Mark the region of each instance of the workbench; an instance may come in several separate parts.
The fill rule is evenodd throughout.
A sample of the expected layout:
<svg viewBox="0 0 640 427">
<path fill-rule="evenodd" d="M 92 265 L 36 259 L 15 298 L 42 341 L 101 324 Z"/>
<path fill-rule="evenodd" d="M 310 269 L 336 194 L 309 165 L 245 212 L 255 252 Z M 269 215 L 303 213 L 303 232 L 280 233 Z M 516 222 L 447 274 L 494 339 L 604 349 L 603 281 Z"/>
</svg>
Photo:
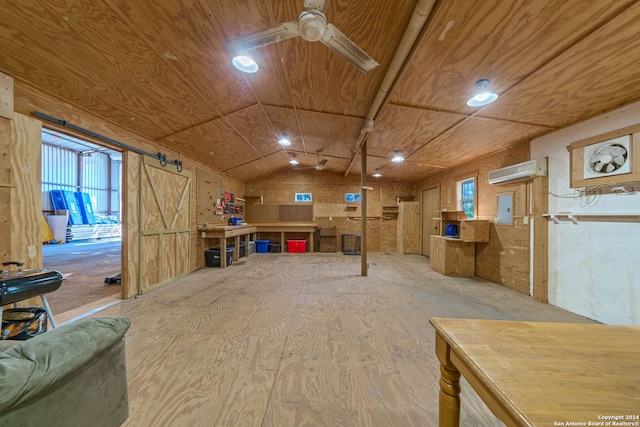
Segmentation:
<svg viewBox="0 0 640 427">
<path fill-rule="evenodd" d="M 286 240 L 284 235 L 287 233 L 304 233 L 308 234 L 308 246 L 310 252 L 314 252 L 314 235 L 318 224 L 307 222 L 278 222 L 276 223 L 256 223 L 250 224 L 256 228 L 258 233 L 264 232 L 275 233 L 280 233 L 280 244 L 281 242 L 283 252 L 286 252 L 285 247 Z"/>
<path fill-rule="evenodd" d="M 203 239 L 218 239 L 220 248 L 220 268 L 226 268 L 227 264 L 226 258 L 227 242 L 227 238 L 235 238 L 234 242 L 233 261 L 238 261 L 240 257 L 240 238 L 243 237 L 245 244 L 245 256 L 249 256 L 249 247 L 248 240 L 252 240 L 250 235 L 256 233 L 256 227 L 248 225 L 237 225 L 233 226 L 229 225 L 225 226 L 209 226 L 205 227 L 200 227 L 199 230 Z"/>
</svg>

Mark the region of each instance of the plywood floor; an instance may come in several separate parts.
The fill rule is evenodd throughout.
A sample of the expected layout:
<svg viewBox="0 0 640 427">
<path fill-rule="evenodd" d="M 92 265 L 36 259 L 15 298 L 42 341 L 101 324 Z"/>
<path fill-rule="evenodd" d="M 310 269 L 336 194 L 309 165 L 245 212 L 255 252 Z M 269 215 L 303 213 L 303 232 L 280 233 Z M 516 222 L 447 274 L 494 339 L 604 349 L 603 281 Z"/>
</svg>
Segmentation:
<svg viewBox="0 0 640 427">
<path fill-rule="evenodd" d="M 548 305 L 537 303 L 525 296 L 478 278 L 449 278 L 429 270 L 428 257 L 369 252 L 369 277 L 360 277 L 360 257 L 326 253 L 306 254 L 256 254 L 226 269 L 206 268 L 164 287 L 98 312 L 94 317 L 128 316 L 133 324 L 126 337 L 130 416 L 124 426 L 437 426 L 439 365 L 434 354 L 434 331 L 428 323 L 430 316 L 582 322 L 589 321 Z M 463 381 L 461 427 L 501 426 L 472 391 Z"/>
</svg>

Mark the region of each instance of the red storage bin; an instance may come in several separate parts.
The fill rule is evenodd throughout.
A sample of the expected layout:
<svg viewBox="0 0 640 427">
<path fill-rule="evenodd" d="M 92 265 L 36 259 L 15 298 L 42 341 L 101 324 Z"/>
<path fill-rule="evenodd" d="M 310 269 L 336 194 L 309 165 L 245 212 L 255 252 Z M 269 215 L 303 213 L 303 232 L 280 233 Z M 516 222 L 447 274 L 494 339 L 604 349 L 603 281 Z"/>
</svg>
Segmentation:
<svg viewBox="0 0 640 427">
<path fill-rule="evenodd" d="M 287 240 L 287 244 L 288 252 L 291 253 L 302 253 L 306 252 L 306 246 L 307 240 Z"/>
</svg>

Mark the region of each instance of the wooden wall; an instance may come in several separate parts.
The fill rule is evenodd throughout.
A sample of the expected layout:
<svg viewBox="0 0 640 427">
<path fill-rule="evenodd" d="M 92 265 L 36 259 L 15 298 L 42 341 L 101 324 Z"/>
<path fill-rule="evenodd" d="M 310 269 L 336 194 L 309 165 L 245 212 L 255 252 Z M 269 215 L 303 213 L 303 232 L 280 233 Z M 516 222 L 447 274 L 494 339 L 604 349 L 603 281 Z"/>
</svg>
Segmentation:
<svg viewBox="0 0 640 427">
<path fill-rule="evenodd" d="M 41 129 L 40 122 L 13 111 L 13 79 L 0 72 L 0 158 L 1 162 L 0 171 L 0 262 L 13 261 L 24 262 L 24 269 L 42 269 L 42 223 L 40 203 L 41 183 Z M 40 299 L 33 299 L 21 301 L 20 305 L 41 305 Z"/>
<path fill-rule="evenodd" d="M 86 135 L 52 123 L 33 118 L 33 112 L 37 111 L 99 134 L 140 150 L 152 153 L 161 152 L 167 155 L 167 159 L 177 159 L 183 161 L 183 170 L 190 172 L 193 178 L 198 169 L 219 174 L 225 187 L 236 194 L 244 194 L 244 184 L 229 177 L 196 160 L 181 155 L 170 148 L 132 133 L 112 123 L 106 122 L 85 111 L 81 110 L 64 100 L 56 99 L 17 82 L 14 87 L 13 105 L 16 111 L 34 123 L 82 138 L 103 146 L 108 144 L 101 140 L 93 139 Z M 139 290 L 139 264 L 137 260 L 144 259 L 146 255 L 143 248 L 139 245 L 140 235 L 142 231 L 139 216 L 142 205 L 139 195 L 139 186 L 141 170 L 140 155 L 129 151 L 123 154 L 123 237 L 122 275 L 123 279 L 122 296 L 127 298 L 137 294 Z M 191 213 L 188 227 L 189 231 L 188 243 L 190 247 L 185 264 L 181 260 L 179 265 L 186 265 L 189 272 L 204 266 L 204 250 L 197 230 L 196 205 L 196 182 L 192 178 L 190 186 L 189 209 Z M 0 203 L 14 207 L 19 214 L 12 212 L 9 219 L 3 216 L 0 227 L 6 227 L 8 220 L 18 220 L 25 210 L 33 209 L 39 216 L 34 226 L 40 227 L 39 217 L 41 209 L 40 192 L 40 180 L 37 176 L 37 200 L 14 199 L 7 203 L 7 187 L 0 186 Z M 0 118 L 0 156 L 6 157 L 6 135 L 10 127 L 8 120 Z M 38 174 L 40 170 L 40 127 L 37 132 L 30 133 L 29 138 L 33 137 L 37 147 L 30 158 L 37 164 Z M 42 264 L 41 246 L 37 245 L 35 258 Z M 5 180 L 3 169 L 0 165 L 0 180 Z M 6 258 L 6 250 L 0 246 L 2 256 Z M 21 128 L 18 135 L 28 135 Z M 40 236 L 36 241 L 40 244 Z M 111 146 L 117 150 L 118 146 Z"/>
<path fill-rule="evenodd" d="M 362 212 L 360 203 L 345 203 L 345 193 L 360 193 L 360 176 L 350 176 L 346 178 L 342 175 L 328 171 L 286 171 L 261 181 L 247 183 L 245 196 L 247 200 L 246 209 L 248 213 L 253 209 L 262 209 L 254 204 L 261 198 L 263 205 L 289 205 L 294 204 L 295 193 L 311 193 L 314 218 L 319 227 L 336 227 L 338 235 L 338 250 L 340 250 L 340 234 L 361 234 L 361 222 Z M 374 189 L 367 192 L 367 250 L 397 252 L 397 216 L 383 218 L 382 211 L 384 205 L 396 205 L 398 197 L 414 197 L 412 184 L 378 181 L 372 179 L 366 184 Z"/>
<path fill-rule="evenodd" d="M 465 178 L 476 177 L 477 207 L 477 219 L 485 219 L 490 221 L 490 234 L 488 243 L 476 243 L 476 275 L 526 294 L 530 293 L 529 277 L 530 265 L 530 235 L 529 224 L 524 224 L 524 216 L 530 217 L 529 200 L 531 192 L 531 180 L 502 185 L 488 185 L 487 176 L 489 171 L 519 163 L 529 160 L 529 143 L 527 142 L 509 150 L 492 155 L 444 172 L 416 184 L 417 193 L 439 184 L 441 189 L 440 209 L 457 210 L 457 182 Z M 500 225 L 492 223 L 497 214 L 497 195 L 511 192 L 514 197 L 513 215 L 514 225 Z"/>
<path fill-rule="evenodd" d="M 13 111 L 14 88 L 13 79 L 0 72 L 0 161 L 0 216 L 0 262 L 11 261 L 21 261 L 25 263 L 24 268 L 29 269 L 42 268 L 42 224 L 40 204 L 41 167 L 40 122 Z"/>
</svg>

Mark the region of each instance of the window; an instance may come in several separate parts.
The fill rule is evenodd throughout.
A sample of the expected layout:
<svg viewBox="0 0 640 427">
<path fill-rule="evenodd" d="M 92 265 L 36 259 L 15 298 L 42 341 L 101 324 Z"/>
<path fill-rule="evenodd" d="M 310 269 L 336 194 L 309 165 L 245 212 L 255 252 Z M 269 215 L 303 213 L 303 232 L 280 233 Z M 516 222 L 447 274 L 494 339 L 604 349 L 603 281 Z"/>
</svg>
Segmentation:
<svg viewBox="0 0 640 427">
<path fill-rule="evenodd" d="M 466 217 L 470 219 L 474 218 L 475 214 L 475 178 L 470 178 L 460 182 L 460 209 L 465 212 Z"/>
</svg>

